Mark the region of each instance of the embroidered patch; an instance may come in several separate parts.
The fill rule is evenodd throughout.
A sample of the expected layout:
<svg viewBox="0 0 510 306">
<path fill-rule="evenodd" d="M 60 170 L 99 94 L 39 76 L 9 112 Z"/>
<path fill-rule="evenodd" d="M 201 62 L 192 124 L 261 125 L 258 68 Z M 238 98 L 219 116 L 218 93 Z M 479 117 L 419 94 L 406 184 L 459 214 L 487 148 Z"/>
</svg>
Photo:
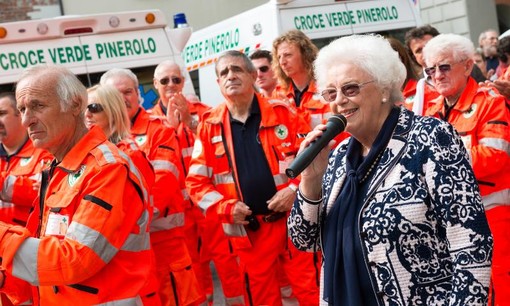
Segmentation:
<svg viewBox="0 0 510 306">
<path fill-rule="evenodd" d="M 471 105 L 470 109 L 469 109 L 465 112 L 463 113 L 463 117 L 467 119 L 471 118 L 474 114 L 475 113 L 477 108 L 477 104 L 476 103 Z"/>
<path fill-rule="evenodd" d="M 32 159 L 34 157 L 29 157 L 27 158 L 21 158 L 20 161 L 20 166 L 23 166 L 21 167 L 28 165 Z"/>
<path fill-rule="evenodd" d="M 288 134 L 288 129 L 285 125 L 281 124 L 275 127 L 275 134 L 279 139 L 283 139 L 287 138 Z"/>
<path fill-rule="evenodd" d="M 147 140 L 147 136 L 145 135 L 140 135 L 135 137 L 135 141 L 139 146 L 143 145 L 146 141 Z"/>
<path fill-rule="evenodd" d="M 68 182 L 69 186 L 73 187 L 76 183 L 83 173 L 85 171 L 86 167 L 85 165 L 82 165 L 79 170 L 76 171 L 76 172 L 68 174 Z"/>
</svg>

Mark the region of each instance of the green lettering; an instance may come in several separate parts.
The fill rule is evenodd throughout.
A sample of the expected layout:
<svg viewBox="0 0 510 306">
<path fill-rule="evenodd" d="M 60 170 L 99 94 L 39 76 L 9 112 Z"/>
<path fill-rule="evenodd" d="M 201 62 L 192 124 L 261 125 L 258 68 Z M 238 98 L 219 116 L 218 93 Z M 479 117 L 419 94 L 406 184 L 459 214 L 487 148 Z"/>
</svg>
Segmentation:
<svg viewBox="0 0 510 306">
<path fill-rule="evenodd" d="M 5 53 L 0 53 L 0 66 L 1 66 L 3 70 L 7 70 L 9 69 L 9 65 L 4 62 L 7 60 L 7 55 L 3 54 Z"/>
<path fill-rule="evenodd" d="M 118 50 L 119 56 L 123 57 L 127 55 L 125 53 L 124 51 L 124 47 L 122 43 L 122 41 L 117 41 L 116 44 L 116 46 Z"/>
<path fill-rule="evenodd" d="M 70 62 L 74 62 L 76 61 L 73 53 L 73 49 L 70 47 L 65 47 L 65 51 L 66 57 L 67 62 L 72 63 Z"/>
<path fill-rule="evenodd" d="M 98 59 L 101 59 L 103 54 L 105 53 L 104 48 L 102 44 L 98 44 L 94 45 L 96 46 L 96 51 L 98 55 Z"/>
<path fill-rule="evenodd" d="M 84 55 L 85 60 L 88 61 L 92 60 L 92 58 L 90 54 L 89 45 L 87 44 L 85 45 L 83 45 L 83 49 Z"/>
<path fill-rule="evenodd" d="M 131 41 L 127 40 L 124 41 L 126 52 L 126 53 L 129 57 L 129 55 L 133 55 L 132 44 L 131 46 Z"/>
</svg>

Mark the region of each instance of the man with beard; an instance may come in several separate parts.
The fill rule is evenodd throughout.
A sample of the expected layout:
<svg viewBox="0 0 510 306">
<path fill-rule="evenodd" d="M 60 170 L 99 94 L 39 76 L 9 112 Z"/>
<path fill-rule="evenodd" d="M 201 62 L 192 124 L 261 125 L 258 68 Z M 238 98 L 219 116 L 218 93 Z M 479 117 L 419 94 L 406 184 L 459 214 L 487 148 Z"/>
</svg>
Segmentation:
<svg viewBox="0 0 510 306">
<path fill-rule="evenodd" d="M 482 49 L 484 55 L 486 59 L 486 69 L 488 73 L 489 78 L 496 73 L 497 67 L 498 69 L 499 62 L 497 54 L 498 38 L 498 32 L 493 29 L 488 29 L 480 34 L 479 39 L 479 44 Z"/>
</svg>

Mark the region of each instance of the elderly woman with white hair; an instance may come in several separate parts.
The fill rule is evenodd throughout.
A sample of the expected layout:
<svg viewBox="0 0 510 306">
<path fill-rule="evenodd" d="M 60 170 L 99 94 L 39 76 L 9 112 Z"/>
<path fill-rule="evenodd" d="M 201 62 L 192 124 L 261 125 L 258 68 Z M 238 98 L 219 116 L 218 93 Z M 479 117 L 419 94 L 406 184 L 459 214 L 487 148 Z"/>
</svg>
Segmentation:
<svg viewBox="0 0 510 306">
<path fill-rule="evenodd" d="M 312 251 L 322 250 L 324 259 L 321 286 L 321 305 L 481 305 L 487 302 L 492 250 L 492 238 L 484 213 L 478 188 L 462 141 L 451 125 L 434 118 L 417 116 L 407 110 L 395 106 L 402 100 L 401 90 L 406 71 L 397 54 L 382 36 L 355 35 L 338 39 L 321 50 L 315 64 L 315 70 L 322 97 L 329 103 L 333 112 L 345 116 L 347 121 L 346 130 L 353 136 L 340 143 L 331 153 L 325 148 L 302 173 L 297 198 L 288 221 L 289 233 L 294 244 L 301 250 Z M 302 141 L 301 150 L 323 134 L 326 125 L 319 125 Z"/>
<path fill-rule="evenodd" d="M 423 51 L 426 64 L 425 72 L 430 76 L 434 85 L 440 95 L 425 114 L 440 118 L 452 124 L 459 133 L 468 152 L 470 161 L 478 184 L 489 225 L 494 239 L 494 246 L 492 272 L 492 282 L 495 294 L 496 305 L 506 305 L 510 300 L 510 147 L 510 111 L 504 97 L 500 95 L 490 87 L 480 87 L 469 75 L 474 64 L 473 57 L 475 51 L 472 41 L 462 36 L 454 34 L 442 34 L 429 41 Z"/>
</svg>

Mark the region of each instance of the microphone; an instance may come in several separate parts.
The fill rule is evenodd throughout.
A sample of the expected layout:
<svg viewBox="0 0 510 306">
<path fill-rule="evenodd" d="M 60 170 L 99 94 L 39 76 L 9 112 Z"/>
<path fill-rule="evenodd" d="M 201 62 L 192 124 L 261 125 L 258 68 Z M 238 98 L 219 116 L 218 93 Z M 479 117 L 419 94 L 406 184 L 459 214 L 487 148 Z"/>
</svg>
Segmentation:
<svg viewBox="0 0 510 306">
<path fill-rule="evenodd" d="M 305 168 L 309 166 L 314 159 L 319 153 L 333 138 L 344 130 L 346 126 L 347 122 L 345 117 L 341 115 L 334 115 L 328 119 L 326 124 L 326 128 L 321 136 L 316 139 L 307 147 L 299 154 L 296 157 L 292 162 L 290 166 L 285 171 L 287 176 L 292 179 L 298 176 Z"/>
</svg>

